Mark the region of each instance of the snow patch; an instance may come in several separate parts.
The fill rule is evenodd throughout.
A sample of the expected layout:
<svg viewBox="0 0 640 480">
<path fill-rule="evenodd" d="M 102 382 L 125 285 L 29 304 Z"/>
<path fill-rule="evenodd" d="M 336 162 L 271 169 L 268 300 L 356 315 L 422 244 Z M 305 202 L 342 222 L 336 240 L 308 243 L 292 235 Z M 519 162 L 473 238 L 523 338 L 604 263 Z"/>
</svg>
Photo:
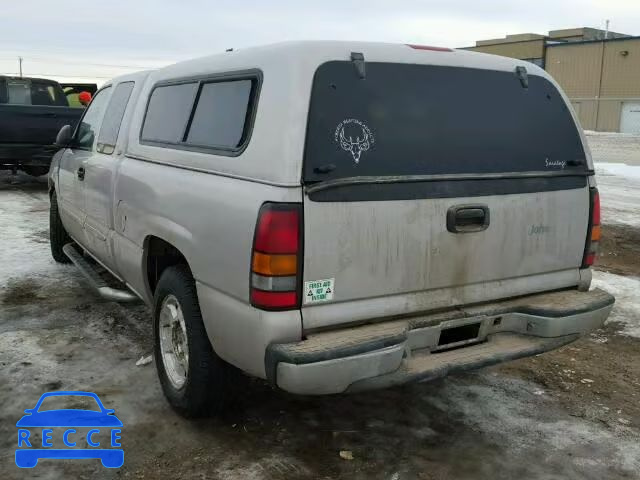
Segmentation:
<svg viewBox="0 0 640 480">
<path fill-rule="evenodd" d="M 625 138 L 632 137 L 636 137 L 640 138 L 640 135 L 632 133 L 609 132 L 604 132 L 588 130 L 584 130 L 584 132 L 587 137 L 592 136 L 604 136 L 616 138 L 617 137 Z"/>
<path fill-rule="evenodd" d="M 596 173 L 600 175 L 604 174 L 615 175 L 621 176 L 627 178 L 631 178 L 640 180 L 640 166 L 628 165 L 624 163 L 619 163 L 597 162 L 595 165 Z"/>
<path fill-rule="evenodd" d="M 601 199 L 602 218 L 604 224 L 623 224 L 635 227 L 640 227 L 640 197 L 640 166 L 635 166 L 622 163 L 596 163 L 595 166 L 597 177 L 596 177 Z M 640 145 L 637 150 L 640 151 Z"/>
<path fill-rule="evenodd" d="M 0 243 L 3 247 L 0 251 L 0 293 L 15 284 L 27 279 L 38 285 L 45 292 L 59 291 L 63 295 L 77 294 L 80 277 L 78 271 L 71 265 L 59 265 L 53 259 L 50 252 L 48 215 L 49 209 L 49 200 L 46 192 L 6 191 L 0 190 L 0 216 L 2 223 L 0 230 Z M 75 288 L 76 292 L 71 291 Z"/>
<path fill-rule="evenodd" d="M 624 325 L 623 329 L 620 333 L 633 337 L 640 338 L 640 279 L 636 277 L 623 276 L 596 270 L 593 274 L 592 288 L 601 288 L 616 297 L 616 302 L 607 322 L 618 322 Z"/>
<path fill-rule="evenodd" d="M 588 133 L 586 138 L 592 155 L 593 162 L 605 162 L 624 163 L 630 165 L 640 165 L 640 135 L 609 133 Z"/>
<path fill-rule="evenodd" d="M 461 413 L 466 424 L 499 441 L 509 437 L 509 442 L 503 442 L 508 453 L 513 453 L 513 459 L 520 453 L 540 448 L 547 453 L 544 461 L 559 460 L 570 454 L 573 462 L 578 465 L 583 463 L 600 469 L 607 465 L 617 464 L 627 471 L 637 471 L 640 467 L 640 444 L 634 439 L 620 438 L 615 435 L 615 431 L 608 431 L 595 424 L 575 418 L 569 417 L 553 410 L 551 401 L 543 396 L 528 397 L 521 392 L 535 390 L 534 384 L 523 380 L 496 377 L 480 373 L 478 377 L 484 380 L 484 384 L 462 385 L 460 379 L 454 377 L 447 380 L 445 389 L 449 404 L 447 412 L 450 417 L 457 411 Z M 593 445 L 601 446 L 607 450 L 600 458 L 593 457 Z M 541 419 L 539 411 L 546 410 L 548 415 Z M 557 478 L 567 478 L 560 471 Z"/>
</svg>

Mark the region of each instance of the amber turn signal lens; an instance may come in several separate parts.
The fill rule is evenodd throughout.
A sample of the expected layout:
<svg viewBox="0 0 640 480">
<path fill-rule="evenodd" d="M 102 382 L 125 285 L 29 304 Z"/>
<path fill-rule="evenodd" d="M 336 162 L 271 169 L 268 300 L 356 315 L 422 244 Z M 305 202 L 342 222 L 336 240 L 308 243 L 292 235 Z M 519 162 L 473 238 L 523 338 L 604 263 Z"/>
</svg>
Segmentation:
<svg viewBox="0 0 640 480">
<path fill-rule="evenodd" d="M 292 275 L 296 275 L 297 271 L 297 255 L 290 255 L 266 254 L 259 252 L 254 252 L 252 267 L 253 272 L 263 275 L 270 276 Z"/>
<path fill-rule="evenodd" d="M 591 240 L 592 242 L 599 241 L 601 238 L 601 226 L 599 225 L 595 225 L 592 227 L 591 236 Z"/>
</svg>

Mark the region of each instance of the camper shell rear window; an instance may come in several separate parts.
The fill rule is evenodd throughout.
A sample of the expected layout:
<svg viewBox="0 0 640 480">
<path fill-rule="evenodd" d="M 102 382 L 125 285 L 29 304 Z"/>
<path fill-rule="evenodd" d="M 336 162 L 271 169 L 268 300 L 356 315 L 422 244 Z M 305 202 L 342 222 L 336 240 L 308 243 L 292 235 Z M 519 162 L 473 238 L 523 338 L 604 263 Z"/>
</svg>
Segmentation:
<svg viewBox="0 0 640 480">
<path fill-rule="evenodd" d="M 331 61 L 318 67 L 313 81 L 302 179 L 305 184 L 362 176 L 414 176 L 564 171 L 584 175 L 587 169 L 585 154 L 577 126 L 559 91 L 545 78 L 529 74 L 524 82 L 515 72 L 428 65 L 365 62 L 365 78 L 361 78 L 352 61 Z"/>
</svg>

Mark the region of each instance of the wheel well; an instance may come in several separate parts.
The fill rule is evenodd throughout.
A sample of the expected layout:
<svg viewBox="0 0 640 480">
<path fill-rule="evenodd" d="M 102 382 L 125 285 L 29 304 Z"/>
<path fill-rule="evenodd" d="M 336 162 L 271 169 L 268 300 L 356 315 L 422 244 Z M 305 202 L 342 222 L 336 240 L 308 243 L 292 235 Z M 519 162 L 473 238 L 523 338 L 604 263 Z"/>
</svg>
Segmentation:
<svg viewBox="0 0 640 480">
<path fill-rule="evenodd" d="M 148 284 L 152 295 L 164 270 L 171 266 L 183 264 L 189 267 L 187 260 L 181 252 L 175 247 L 159 237 L 151 236 L 147 238 L 146 272 Z"/>
</svg>

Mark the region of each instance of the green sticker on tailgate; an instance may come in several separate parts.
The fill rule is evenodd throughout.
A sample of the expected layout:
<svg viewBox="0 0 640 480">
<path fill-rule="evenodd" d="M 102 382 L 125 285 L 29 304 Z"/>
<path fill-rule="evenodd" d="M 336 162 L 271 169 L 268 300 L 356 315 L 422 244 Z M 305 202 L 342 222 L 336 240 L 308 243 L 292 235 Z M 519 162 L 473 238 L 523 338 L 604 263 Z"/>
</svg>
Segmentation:
<svg viewBox="0 0 640 480">
<path fill-rule="evenodd" d="M 334 285 L 335 279 L 331 277 L 330 279 L 326 279 L 310 281 L 304 283 L 304 303 L 307 304 L 333 300 L 334 290 Z"/>
</svg>

